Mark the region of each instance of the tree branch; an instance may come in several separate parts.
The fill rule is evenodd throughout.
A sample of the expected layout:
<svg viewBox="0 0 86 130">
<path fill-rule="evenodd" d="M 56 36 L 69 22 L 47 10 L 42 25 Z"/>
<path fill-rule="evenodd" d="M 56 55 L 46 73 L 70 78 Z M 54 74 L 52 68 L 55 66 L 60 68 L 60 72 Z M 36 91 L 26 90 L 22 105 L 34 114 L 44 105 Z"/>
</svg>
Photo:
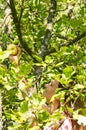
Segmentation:
<svg viewBox="0 0 86 130">
<path fill-rule="evenodd" d="M 24 6 L 23 8 L 24 4 L 24 0 L 22 0 L 21 8 L 20 12 L 19 21 L 20 24 L 22 16 L 24 10 Z"/>
<path fill-rule="evenodd" d="M 60 45 L 58 45 L 58 49 L 59 48 L 63 46 L 67 46 L 72 45 L 80 40 L 86 36 L 86 32 L 84 32 L 72 40 L 68 42 L 64 43 Z M 51 50 L 46 50 L 46 52 L 45 56 L 50 54 L 56 52 L 56 49 L 54 48 L 49 49 Z"/>
<path fill-rule="evenodd" d="M 49 15 L 47 21 L 47 25 L 45 34 L 41 48 L 41 53 L 38 55 L 43 59 L 41 60 L 45 60 L 45 56 L 47 55 L 46 52 L 47 52 L 47 48 L 49 41 L 51 37 L 52 29 L 53 19 L 55 14 L 56 8 L 56 0 L 50 0 L 50 4 Z M 34 71 L 36 76 L 35 79 L 35 85 L 37 88 L 38 91 L 40 85 L 39 85 L 41 78 L 43 69 L 40 65 L 40 67 L 38 66 L 34 66 Z"/>
<path fill-rule="evenodd" d="M 66 46 L 70 45 L 71 45 L 77 42 L 86 36 L 86 32 L 83 32 L 83 33 L 76 37 L 72 40 L 66 43 L 61 44 L 60 46 L 63 46 L 68 45 Z"/>
<path fill-rule="evenodd" d="M 15 24 L 16 30 L 18 37 L 18 38 L 20 42 L 20 43 L 24 49 L 34 60 L 35 61 L 36 61 L 32 55 L 32 52 L 29 48 L 25 41 L 23 40 L 22 35 L 20 24 L 20 21 L 18 19 L 17 12 L 15 8 L 14 0 L 9 0 L 9 6 L 11 10 L 12 15 L 14 24 Z"/>
<path fill-rule="evenodd" d="M 68 38 L 69 37 L 61 35 L 57 33 L 57 34 L 54 35 L 55 39 L 57 37 L 60 39 L 66 40 L 67 42 Z"/>
<path fill-rule="evenodd" d="M 41 53 L 39 54 L 42 59 L 44 60 L 45 58 L 46 53 L 48 44 L 51 37 L 51 35 L 53 27 L 52 28 L 53 23 L 53 19 L 55 15 L 56 9 L 56 0 L 50 0 L 50 4 L 49 15 L 47 21 L 48 21 L 47 24 L 45 35 L 43 41 L 43 43 L 41 49 Z"/>
</svg>

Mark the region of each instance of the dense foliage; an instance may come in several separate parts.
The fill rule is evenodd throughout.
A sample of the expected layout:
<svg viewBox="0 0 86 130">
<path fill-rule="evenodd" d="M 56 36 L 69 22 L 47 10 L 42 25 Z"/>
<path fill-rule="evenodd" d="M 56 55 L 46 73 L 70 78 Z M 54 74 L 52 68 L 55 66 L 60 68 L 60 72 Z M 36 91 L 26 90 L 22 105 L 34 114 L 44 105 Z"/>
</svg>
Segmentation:
<svg viewBox="0 0 86 130">
<path fill-rule="evenodd" d="M 82 124 L 86 125 L 86 122 L 83 121 L 86 115 L 86 53 L 86 2 L 81 0 L 57 0 L 4 0 L 6 1 L 0 0 L 0 26 L 1 24 L 0 33 L 0 91 L 1 95 L 0 96 L 2 111 L 0 107 L 0 117 L 2 114 L 2 120 L 3 130 L 39 130 L 44 129 L 44 127 L 50 124 L 53 124 L 57 121 L 65 118 L 62 113 L 65 109 L 68 113 L 71 113 L 73 119 L 76 120 L 81 121 Z M 51 101 L 56 97 L 58 97 L 62 105 L 55 111 L 51 114 L 43 108 L 43 104 L 46 104 L 46 99 L 42 95 L 45 88 L 45 84 L 51 81 L 52 79 L 56 79 L 60 84 L 52 98 Z M 13 52 L 14 47 L 11 49 L 9 49 L 8 45 L 13 45 L 17 46 L 20 51 L 19 56 L 17 55 L 18 51 Z M 82 120 L 80 119 L 82 114 Z"/>
</svg>

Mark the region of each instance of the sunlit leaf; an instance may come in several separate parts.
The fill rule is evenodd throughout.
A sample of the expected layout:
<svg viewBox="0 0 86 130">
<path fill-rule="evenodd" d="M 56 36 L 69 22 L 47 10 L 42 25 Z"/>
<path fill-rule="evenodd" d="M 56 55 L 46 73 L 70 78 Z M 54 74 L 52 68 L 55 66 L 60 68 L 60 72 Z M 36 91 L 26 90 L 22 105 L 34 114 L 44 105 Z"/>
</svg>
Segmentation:
<svg viewBox="0 0 86 130">
<path fill-rule="evenodd" d="M 28 111 L 28 101 L 25 101 L 21 103 L 20 111 L 23 113 L 27 111 Z"/>
</svg>

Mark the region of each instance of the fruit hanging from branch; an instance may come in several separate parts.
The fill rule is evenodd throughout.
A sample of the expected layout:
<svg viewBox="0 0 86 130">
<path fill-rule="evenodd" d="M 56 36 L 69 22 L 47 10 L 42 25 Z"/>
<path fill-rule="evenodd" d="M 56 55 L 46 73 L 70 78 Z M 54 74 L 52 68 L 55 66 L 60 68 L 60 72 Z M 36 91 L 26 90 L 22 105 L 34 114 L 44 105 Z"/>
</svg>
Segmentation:
<svg viewBox="0 0 86 130">
<path fill-rule="evenodd" d="M 12 52 L 11 53 L 9 56 L 10 61 L 13 62 L 17 67 L 19 65 L 19 61 L 21 54 L 21 50 L 19 46 L 18 45 L 10 44 L 7 46 L 7 50 Z"/>
</svg>

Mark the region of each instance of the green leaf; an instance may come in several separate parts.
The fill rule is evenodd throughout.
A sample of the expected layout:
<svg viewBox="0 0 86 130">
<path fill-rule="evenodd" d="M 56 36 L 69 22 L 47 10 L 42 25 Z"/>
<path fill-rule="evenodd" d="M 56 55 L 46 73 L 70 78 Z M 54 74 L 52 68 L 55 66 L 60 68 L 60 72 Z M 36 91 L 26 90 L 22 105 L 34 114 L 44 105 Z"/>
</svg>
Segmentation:
<svg viewBox="0 0 86 130">
<path fill-rule="evenodd" d="M 44 109 L 42 110 L 38 113 L 38 118 L 40 123 L 43 122 L 47 121 L 48 117 L 49 117 L 49 113 L 45 110 Z"/>
<path fill-rule="evenodd" d="M 33 61 L 32 60 L 28 63 L 24 63 L 20 64 L 20 70 L 19 74 L 22 75 L 26 75 L 30 73 L 33 66 Z"/>
<path fill-rule="evenodd" d="M 55 65 L 55 67 L 59 67 L 65 63 L 63 62 L 59 62 L 59 63 Z"/>
<path fill-rule="evenodd" d="M 38 62 L 42 62 L 41 56 L 40 58 L 38 55 L 33 54 L 33 56 L 32 54 L 33 58 L 35 58 Z"/>
<path fill-rule="evenodd" d="M 8 58 L 11 53 L 10 51 L 0 51 L 0 60 L 3 61 L 4 61 L 4 59 Z"/>
<path fill-rule="evenodd" d="M 25 101 L 21 103 L 20 111 L 23 113 L 27 111 L 28 111 L 28 101 Z"/>
<path fill-rule="evenodd" d="M 40 0 L 32 0 L 34 6 L 37 6 L 40 2 Z"/>
<path fill-rule="evenodd" d="M 67 78 L 70 78 L 74 73 L 72 66 L 67 66 L 67 67 L 63 69 L 63 73 L 65 74 Z"/>
<path fill-rule="evenodd" d="M 2 37 L 3 44 L 4 43 L 8 42 L 7 41 L 7 34 L 4 34 Z"/>
</svg>

